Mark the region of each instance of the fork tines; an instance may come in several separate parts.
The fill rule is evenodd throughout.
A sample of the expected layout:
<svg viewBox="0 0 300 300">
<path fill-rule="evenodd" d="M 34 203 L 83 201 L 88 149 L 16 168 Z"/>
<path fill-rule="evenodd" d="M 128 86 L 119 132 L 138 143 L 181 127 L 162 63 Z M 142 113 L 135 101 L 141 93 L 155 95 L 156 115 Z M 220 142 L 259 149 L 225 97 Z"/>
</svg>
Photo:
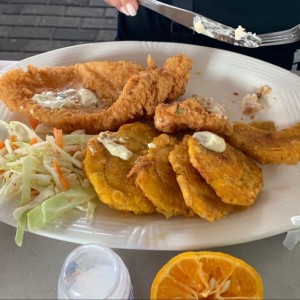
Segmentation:
<svg viewBox="0 0 300 300">
<path fill-rule="evenodd" d="M 287 30 L 270 33 L 262 34 L 257 35 L 261 38 L 261 46 L 268 46 L 286 44 L 295 42 L 299 40 L 300 40 L 300 24 L 296 26 Z"/>
</svg>

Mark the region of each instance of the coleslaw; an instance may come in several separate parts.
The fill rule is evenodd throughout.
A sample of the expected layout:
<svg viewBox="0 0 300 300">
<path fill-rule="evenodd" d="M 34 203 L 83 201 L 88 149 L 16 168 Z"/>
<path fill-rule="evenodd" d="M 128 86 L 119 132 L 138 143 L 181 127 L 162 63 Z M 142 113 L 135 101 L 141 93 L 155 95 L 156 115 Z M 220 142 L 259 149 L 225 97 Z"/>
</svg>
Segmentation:
<svg viewBox="0 0 300 300">
<path fill-rule="evenodd" d="M 62 131 L 41 125 L 34 130 L 22 123 L 17 121 L 5 122 L 0 120 L 0 126 L 7 131 L 7 136 L 0 144 L 0 201 L 13 201 L 18 203 L 18 207 L 14 210 L 13 215 L 17 225 L 15 241 L 18 246 L 22 246 L 25 230 L 36 232 L 59 216 L 64 214 L 75 208 L 85 211 L 88 219 L 92 218 L 96 204 L 95 200 L 97 196 L 92 186 L 85 176 L 82 166 L 83 150 L 89 137 L 81 129 L 69 134 L 63 135 Z M 43 129 L 43 137 L 40 130 Z"/>
</svg>

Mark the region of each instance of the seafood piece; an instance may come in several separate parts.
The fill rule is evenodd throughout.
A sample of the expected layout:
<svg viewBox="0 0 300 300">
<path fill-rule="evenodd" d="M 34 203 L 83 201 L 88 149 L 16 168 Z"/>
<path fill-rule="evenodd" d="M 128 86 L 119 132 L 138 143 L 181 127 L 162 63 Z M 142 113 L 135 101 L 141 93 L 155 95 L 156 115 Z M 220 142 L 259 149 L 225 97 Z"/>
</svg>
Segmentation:
<svg viewBox="0 0 300 300">
<path fill-rule="evenodd" d="M 184 55 L 176 55 L 168 58 L 161 68 L 157 68 L 152 59 L 148 58 L 149 68 L 145 70 L 139 65 L 131 61 L 101 62 L 91 62 L 65 67 L 49 67 L 39 69 L 28 65 L 28 70 L 14 69 L 4 74 L 0 79 L 0 98 L 12 111 L 25 112 L 41 122 L 53 127 L 62 129 L 66 132 L 71 132 L 77 129 L 84 129 L 88 133 L 94 134 L 106 130 L 115 130 L 123 124 L 142 116 L 152 116 L 158 103 L 175 99 L 182 95 L 188 82 L 192 65 L 191 59 Z M 86 94 L 94 93 L 96 100 L 84 99 L 77 93 L 80 88 L 85 88 Z M 58 99 L 62 105 L 58 108 L 56 104 Z M 68 96 L 68 101 L 63 100 Z"/>
<path fill-rule="evenodd" d="M 198 131 L 203 130 L 210 131 L 219 134 L 228 135 L 232 135 L 232 124 L 228 119 L 224 107 L 216 103 L 213 103 L 212 99 L 198 96 L 194 96 L 183 101 L 170 104 L 160 104 L 155 108 L 154 122 L 157 130 L 168 133 L 172 133 L 180 130 L 191 129 Z"/>
</svg>

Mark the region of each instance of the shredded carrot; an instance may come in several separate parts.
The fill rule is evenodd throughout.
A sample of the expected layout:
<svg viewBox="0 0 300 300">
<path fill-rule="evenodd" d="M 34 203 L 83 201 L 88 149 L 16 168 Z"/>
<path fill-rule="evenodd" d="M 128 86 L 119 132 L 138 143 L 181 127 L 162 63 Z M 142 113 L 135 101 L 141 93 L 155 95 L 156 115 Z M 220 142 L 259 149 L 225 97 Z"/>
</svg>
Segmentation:
<svg viewBox="0 0 300 300">
<path fill-rule="evenodd" d="M 32 138 L 29 143 L 31 145 L 36 144 L 38 142 L 37 138 Z"/>
<path fill-rule="evenodd" d="M 16 140 L 16 136 L 10 135 L 9 138 L 10 142 L 15 142 Z"/>
<path fill-rule="evenodd" d="M 9 140 L 13 149 L 15 150 L 19 148 L 16 144 L 15 146 L 15 142 L 18 140 L 16 140 L 16 136 L 9 136 Z"/>
<path fill-rule="evenodd" d="M 40 121 L 36 119 L 30 114 L 28 114 L 29 121 L 30 125 L 33 129 L 37 129 L 36 128 L 40 123 Z"/>
<path fill-rule="evenodd" d="M 66 178 L 62 172 L 61 168 L 57 160 L 58 159 L 54 159 L 53 161 L 56 172 L 58 173 L 59 179 L 63 187 L 68 190 L 69 188 L 70 190 L 70 186 Z"/>
<path fill-rule="evenodd" d="M 0 150 L 4 148 L 5 146 L 5 145 L 4 141 L 0 141 Z"/>
<path fill-rule="evenodd" d="M 61 129 L 53 128 L 53 131 L 56 145 L 60 147 L 61 148 L 63 148 L 63 131 Z"/>
<path fill-rule="evenodd" d="M 31 194 L 34 195 L 38 195 L 39 193 L 39 191 L 35 189 L 31 188 Z"/>
</svg>

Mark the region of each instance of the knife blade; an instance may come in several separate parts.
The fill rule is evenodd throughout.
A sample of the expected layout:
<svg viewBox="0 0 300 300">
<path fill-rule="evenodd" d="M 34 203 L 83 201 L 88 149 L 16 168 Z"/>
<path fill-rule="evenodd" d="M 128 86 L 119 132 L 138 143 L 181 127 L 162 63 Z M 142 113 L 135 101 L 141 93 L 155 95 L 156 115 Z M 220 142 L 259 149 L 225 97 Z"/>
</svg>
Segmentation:
<svg viewBox="0 0 300 300">
<path fill-rule="evenodd" d="M 139 4 L 168 18 L 192 30 L 197 33 L 205 35 L 211 38 L 217 39 L 217 40 L 238 46 L 253 48 L 259 47 L 261 43 L 261 39 L 257 35 L 250 32 L 246 32 L 245 29 L 240 26 L 236 29 L 223 24 L 196 13 L 173 6 L 154 0 L 139 0 Z"/>
</svg>

